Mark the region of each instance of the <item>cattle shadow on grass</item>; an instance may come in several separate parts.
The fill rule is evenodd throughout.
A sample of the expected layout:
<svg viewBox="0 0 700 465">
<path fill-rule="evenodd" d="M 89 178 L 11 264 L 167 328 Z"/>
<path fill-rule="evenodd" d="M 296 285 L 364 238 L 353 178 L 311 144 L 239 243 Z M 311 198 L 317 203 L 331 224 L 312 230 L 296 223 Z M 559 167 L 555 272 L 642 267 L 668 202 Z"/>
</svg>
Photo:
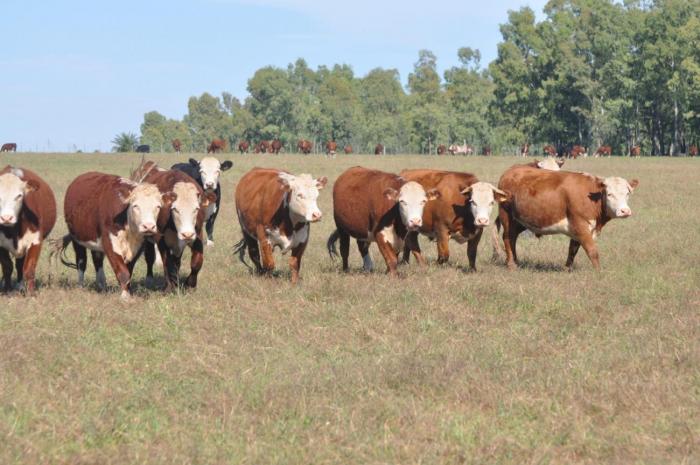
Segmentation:
<svg viewBox="0 0 700 465">
<path fill-rule="evenodd" d="M 568 270 L 564 265 L 551 262 L 547 262 L 537 261 L 529 259 L 519 260 L 518 269 L 526 270 L 545 273 L 550 273 L 554 272 L 558 273 L 563 272 Z"/>
</svg>

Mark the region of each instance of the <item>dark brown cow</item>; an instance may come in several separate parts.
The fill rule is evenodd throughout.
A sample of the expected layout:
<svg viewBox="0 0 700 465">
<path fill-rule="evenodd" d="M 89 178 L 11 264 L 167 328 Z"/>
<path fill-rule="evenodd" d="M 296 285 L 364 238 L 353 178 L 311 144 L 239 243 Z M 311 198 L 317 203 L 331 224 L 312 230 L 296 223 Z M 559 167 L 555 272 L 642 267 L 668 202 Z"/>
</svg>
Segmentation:
<svg viewBox="0 0 700 465">
<path fill-rule="evenodd" d="M 447 149 L 445 145 L 444 144 L 440 144 L 437 148 L 437 154 L 439 155 L 443 155 L 446 153 Z"/>
<path fill-rule="evenodd" d="M 0 171 L 0 264 L 2 268 L 4 284 L 3 288 L 6 293 L 12 289 L 13 258 L 15 259 L 18 287 L 25 283 L 27 294 L 32 295 L 35 291 L 35 272 L 43 242 L 52 230 L 56 220 L 56 204 L 54 195 L 50 187 L 33 171 L 7 166 Z"/>
<path fill-rule="evenodd" d="M 440 197 L 439 191 L 432 189 L 427 193 L 420 184 L 390 173 L 358 167 L 347 169 L 335 182 L 333 191 L 334 216 L 337 229 L 326 242 L 331 257 L 336 256 L 335 242 L 340 239 L 340 254 L 342 258 L 344 271 L 348 271 L 348 262 L 350 237 L 355 238 L 362 256 L 364 269 L 369 272 L 373 266 L 369 252 L 370 242 L 376 242 L 387 265 L 387 272 L 392 275 L 396 275 L 398 253 L 403 247 L 403 243 L 408 231 L 416 231 L 422 226 L 424 206 L 428 201 Z"/>
<path fill-rule="evenodd" d="M 529 147 L 530 147 L 529 143 L 524 143 L 520 148 L 520 155 L 524 157 L 528 156 L 529 154 Z"/>
<path fill-rule="evenodd" d="M 277 169 L 253 168 L 241 178 L 236 188 L 235 199 L 238 218 L 244 237 L 234 248 L 243 262 L 246 247 L 259 274 L 270 274 L 274 269 L 273 249 L 278 246 L 284 254 L 291 251 L 289 262 L 292 283 L 298 283 L 301 260 L 308 241 L 311 223 L 319 221 L 322 216 L 317 203 L 319 192 L 327 183 L 327 177 L 315 179 L 308 174 L 294 175 Z"/>
<path fill-rule="evenodd" d="M 335 141 L 327 141 L 325 145 L 326 151 L 326 155 L 329 156 L 336 156 L 337 144 Z"/>
<path fill-rule="evenodd" d="M 227 145 L 225 140 L 221 139 L 214 139 L 210 144 L 207 149 L 207 153 L 218 153 L 224 150 L 225 150 L 226 146 Z"/>
<path fill-rule="evenodd" d="M 241 154 L 247 153 L 249 149 L 250 144 L 248 141 L 244 140 L 245 141 L 240 141 L 238 145 L 238 149 Z"/>
<path fill-rule="evenodd" d="M 307 140 L 299 140 L 297 144 L 297 150 L 304 154 L 310 154 L 313 148 L 313 143 Z"/>
<path fill-rule="evenodd" d="M 346 145 L 344 148 L 344 153 L 347 154 L 351 154 L 353 153 L 353 149 L 351 145 Z"/>
<path fill-rule="evenodd" d="M 4 143 L 0 149 L 0 152 L 16 152 L 17 148 L 17 144 L 15 143 Z"/>
<path fill-rule="evenodd" d="M 506 194 L 488 183 L 480 182 L 473 174 L 425 169 L 403 170 L 400 175 L 407 180 L 418 182 L 425 190 L 436 189 L 441 195 L 439 199 L 427 203 L 423 211 L 422 223 L 419 232 L 437 241 L 438 263 L 446 263 L 449 258 L 449 240 L 453 239 L 461 244 L 468 242 L 467 252 L 471 270 L 476 270 L 476 260 L 478 244 L 481 238 L 483 229 L 489 225 L 493 206 L 498 202 L 506 200 Z M 410 250 L 421 264 L 425 263 L 418 241 L 418 232 L 412 232 L 407 235 L 404 253 L 404 261 L 408 261 Z"/>
<path fill-rule="evenodd" d="M 698 156 L 699 151 L 698 146 L 694 145 L 690 145 L 688 153 L 690 157 L 694 157 Z"/>
<path fill-rule="evenodd" d="M 545 145 L 543 148 L 543 152 L 544 154 L 552 157 L 556 157 L 557 155 L 557 151 L 555 147 L 551 145 Z"/>
<path fill-rule="evenodd" d="M 161 193 L 173 192 L 176 197 L 169 208 L 162 209 L 158 218 L 158 232 L 160 237 L 157 244 L 162 260 L 166 282 L 166 290 L 171 290 L 178 286 L 182 254 L 188 246 L 191 250 L 191 272 L 185 282 L 186 287 L 196 288 L 197 278 L 204 261 L 203 244 L 203 226 L 208 205 L 217 201 L 217 195 L 212 191 L 205 193 L 197 181 L 181 170 L 165 170 L 158 167 L 155 162 L 149 161 L 142 164 L 131 176 L 132 181 L 149 183 L 158 187 Z M 153 265 L 155 261 L 155 245 L 150 239 L 144 243 L 144 253 L 147 264 L 147 278 L 153 280 Z"/>
<path fill-rule="evenodd" d="M 482 147 L 482 155 L 485 156 L 491 156 L 492 154 L 492 150 L 490 146 L 486 146 Z"/>
<path fill-rule="evenodd" d="M 270 144 L 270 153 L 277 154 L 279 154 L 281 149 L 283 145 L 281 141 L 277 139 L 274 139 Z"/>
<path fill-rule="evenodd" d="M 610 146 L 608 145 L 602 145 L 597 149 L 595 153 L 595 157 L 606 156 L 611 156 L 612 150 Z"/>
<path fill-rule="evenodd" d="M 129 300 L 131 296 L 130 287 L 132 271 L 145 237 L 157 235 L 157 221 L 162 208 L 170 209 L 170 204 L 177 198 L 173 192 L 162 194 L 155 185 L 147 183 L 136 183 L 128 179 L 113 175 L 95 172 L 90 172 L 79 176 L 68 186 L 64 201 L 64 214 L 69 233 L 63 238 L 61 250 L 63 264 L 78 270 L 79 284 L 83 285 L 87 259 L 86 249 L 90 249 L 97 274 L 97 284 L 100 289 L 107 287 L 103 266 L 104 257 L 106 256 L 120 284 L 122 300 Z M 65 258 L 64 253 L 69 243 L 72 243 L 76 256 L 76 263 L 69 263 Z"/>
<path fill-rule="evenodd" d="M 641 150 L 640 146 L 634 146 L 630 148 L 630 156 L 632 157 L 636 157 L 640 156 L 641 152 Z"/>
<path fill-rule="evenodd" d="M 265 153 L 269 151 L 270 147 L 269 141 L 263 140 L 257 144 L 255 145 L 254 150 L 255 153 Z"/>
<path fill-rule="evenodd" d="M 632 212 L 628 205 L 628 196 L 640 183 L 636 180 L 628 181 L 618 177 L 599 178 L 589 174 L 563 171 L 551 171 L 523 165 L 516 165 L 507 170 L 501 177 L 498 187 L 509 194 L 509 200 L 500 204 L 499 221 L 503 228 L 503 235 L 507 264 L 510 269 L 515 269 L 518 263 L 516 243 L 519 234 L 528 229 L 538 236 L 549 234 L 564 234 L 570 237 L 569 252 L 566 265 L 571 271 L 575 256 L 582 245 L 595 269 L 599 269 L 599 255 L 594 239 L 609 220 L 615 218 L 625 218 L 631 216 Z"/>
<path fill-rule="evenodd" d="M 179 139 L 175 139 L 173 140 L 172 141 L 172 146 L 176 153 L 181 153 L 181 142 Z"/>
<path fill-rule="evenodd" d="M 380 155 L 384 154 L 384 147 L 382 144 L 378 144 L 375 146 L 374 153 L 376 155 Z"/>
</svg>

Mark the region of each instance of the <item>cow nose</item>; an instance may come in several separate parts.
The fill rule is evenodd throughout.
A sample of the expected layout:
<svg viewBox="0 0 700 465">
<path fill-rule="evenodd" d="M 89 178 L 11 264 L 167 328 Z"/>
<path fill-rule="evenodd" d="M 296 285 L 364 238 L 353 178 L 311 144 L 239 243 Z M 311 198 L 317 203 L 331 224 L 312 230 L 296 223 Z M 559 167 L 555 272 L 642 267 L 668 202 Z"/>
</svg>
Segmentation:
<svg viewBox="0 0 700 465">
<path fill-rule="evenodd" d="M 155 233 L 157 232 L 157 228 L 155 223 L 144 223 L 142 226 L 142 231 L 145 233 Z"/>
<path fill-rule="evenodd" d="M 205 184 L 205 188 L 209 189 L 213 189 L 215 186 L 213 182 L 208 182 Z"/>
<path fill-rule="evenodd" d="M 479 226 L 485 226 L 489 225 L 489 218 L 485 217 L 480 217 L 476 219 L 476 224 Z"/>
<path fill-rule="evenodd" d="M 632 213 L 630 208 L 625 207 L 620 209 L 620 216 L 623 217 L 627 217 L 631 216 Z"/>
<path fill-rule="evenodd" d="M 320 211 L 318 212 L 314 212 L 312 215 L 312 221 L 319 221 L 321 218 L 322 217 L 322 213 Z"/>
<path fill-rule="evenodd" d="M 410 220 L 409 221 L 409 227 L 413 228 L 417 228 L 421 226 L 422 226 L 422 218 L 414 218 Z"/>
<path fill-rule="evenodd" d="M 181 238 L 186 241 L 190 241 L 195 238 L 195 233 L 193 232 L 181 232 Z"/>
<path fill-rule="evenodd" d="M 12 215 L 4 215 L 0 216 L 0 223 L 7 224 L 9 224 L 13 222 L 14 218 Z"/>
</svg>

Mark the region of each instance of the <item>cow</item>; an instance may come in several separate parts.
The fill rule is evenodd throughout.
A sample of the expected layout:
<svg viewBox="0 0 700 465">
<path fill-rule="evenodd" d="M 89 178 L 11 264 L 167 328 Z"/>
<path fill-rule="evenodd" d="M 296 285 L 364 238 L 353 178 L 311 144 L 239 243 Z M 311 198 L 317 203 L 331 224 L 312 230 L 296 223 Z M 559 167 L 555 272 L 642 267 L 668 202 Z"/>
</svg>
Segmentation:
<svg viewBox="0 0 700 465">
<path fill-rule="evenodd" d="M 146 237 L 156 236 L 158 232 L 157 221 L 162 208 L 170 208 L 170 204 L 177 198 L 174 192 L 161 193 L 155 185 L 148 183 L 136 183 L 128 179 L 113 175 L 96 172 L 89 172 L 79 176 L 71 182 L 66 191 L 64 202 L 64 215 L 69 232 L 63 239 L 60 248 L 62 264 L 78 270 L 78 283 L 83 286 L 87 260 L 86 250 L 90 249 L 97 276 L 98 289 L 103 290 L 107 287 L 103 266 L 105 255 L 110 264 L 121 287 L 121 299 L 128 302 L 131 298 L 131 278 L 134 265 Z M 69 263 L 64 255 L 69 243 L 73 246 L 76 257 L 76 263 Z"/>
<path fill-rule="evenodd" d="M 469 155 L 473 154 L 473 147 L 470 146 L 466 144 L 462 145 L 457 145 L 453 144 L 448 147 L 448 152 L 452 155 L 461 155 L 459 154 Z"/>
<path fill-rule="evenodd" d="M 569 157 L 575 159 L 576 159 L 580 156 L 584 156 L 585 157 L 587 156 L 587 152 L 586 148 L 580 145 L 574 145 L 568 153 Z"/>
<path fill-rule="evenodd" d="M 453 239 L 460 244 L 468 243 L 467 252 L 471 271 L 476 271 L 477 248 L 484 228 L 489 226 L 493 206 L 507 199 L 507 194 L 489 183 L 479 181 L 473 174 L 429 169 L 403 170 L 400 174 L 405 180 L 418 182 L 426 191 L 434 189 L 440 192 L 440 198 L 426 204 L 423 211 L 422 223 L 417 232 L 410 232 L 406 238 L 403 259 L 408 262 L 410 250 L 421 265 L 425 263 L 418 241 L 419 232 L 437 241 L 438 263 L 446 263 L 449 258 L 449 240 Z"/>
<path fill-rule="evenodd" d="M 150 153 L 150 145 L 144 144 L 143 144 L 136 147 L 136 153 Z"/>
<path fill-rule="evenodd" d="M 553 157 L 557 157 L 558 153 L 556 149 L 553 145 L 545 145 L 543 148 L 543 153 L 548 156 Z"/>
<path fill-rule="evenodd" d="M 241 155 L 248 153 L 249 148 L 250 144 L 248 141 L 244 140 L 242 141 L 240 141 L 238 145 L 238 149 Z"/>
<path fill-rule="evenodd" d="M 313 148 L 313 143 L 307 140 L 299 140 L 297 144 L 297 150 L 304 154 L 310 154 Z"/>
<path fill-rule="evenodd" d="M 349 145 L 345 145 L 344 149 L 343 149 L 345 154 L 351 154 L 353 153 L 353 149 L 351 145 L 347 144 Z"/>
<path fill-rule="evenodd" d="M 207 149 L 207 153 L 218 153 L 224 151 L 227 145 L 225 140 L 221 139 L 214 139 L 210 144 Z"/>
<path fill-rule="evenodd" d="M 633 214 L 628 204 L 629 195 L 639 184 L 639 180 L 628 181 L 619 177 L 601 178 L 585 173 L 539 169 L 524 165 L 517 165 L 508 169 L 500 178 L 498 188 L 508 193 L 509 199 L 499 205 L 499 222 L 503 227 L 503 239 L 506 255 L 506 262 L 509 269 L 515 269 L 518 264 L 516 245 L 518 235 L 528 229 L 537 236 L 552 234 L 564 234 L 570 237 L 569 251 L 565 267 L 572 271 L 575 256 L 582 245 L 596 270 L 600 269 L 598 250 L 594 240 L 608 221 L 615 218 L 627 218 Z"/>
<path fill-rule="evenodd" d="M 536 160 L 521 166 L 529 166 L 535 168 L 544 169 L 554 171 L 559 171 L 565 162 L 563 158 L 556 158 L 548 157 L 541 161 Z"/>
<path fill-rule="evenodd" d="M 176 195 L 169 209 L 162 209 L 157 222 L 159 238 L 157 244 L 162 260 L 166 282 L 166 291 L 178 287 L 182 254 L 188 246 L 191 250 L 191 272 L 185 282 L 185 287 L 196 288 L 198 274 L 201 269 L 204 259 L 202 237 L 202 230 L 208 205 L 217 200 L 217 195 L 211 190 L 205 192 L 199 184 L 190 176 L 181 170 L 166 170 L 158 167 L 155 162 L 149 161 L 143 163 L 131 176 L 132 181 L 149 183 L 158 187 L 161 193 L 172 192 Z M 150 239 L 144 242 L 144 253 L 147 265 L 147 279 L 153 280 L 153 265 L 155 261 L 155 245 Z"/>
<path fill-rule="evenodd" d="M 246 248 L 258 274 L 271 274 L 275 268 L 273 250 L 278 246 L 284 255 L 291 251 L 289 262 L 292 284 L 298 283 L 301 260 L 309 238 L 310 224 L 321 220 L 322 214 L 317 203 L 319 191 L 327 185 L 327 177 L 314 179 L 310 174 L 293 175 L 285 171 L 263 168 L 253 168 L 241 178 L 236 188 L 235 199 L 237 214 L 244 238 L 234 248 L 245 265 L 244 255 Z"/>
<path fill-rule="evenodd" d="M 0 152 L 16 152 L 17 150 L 17 144 L 15 143 L 4 143 L 0 149 Z"/>
<path fill-rule="evenodd" d="M 281 149 L 283 145 L 281 141 L 277 139 L 274 139 L 270 144 L 270 153 L 277 154 L 279 154 Z"/>
<path fill-rule="evenodd" d="M 612 150 L 610 146 L 608 145 L 601 145 L 596 151 L 594 156 L 596 157 L 605 156 L 611 156 Z"/>
<path fill-rule="evenodd" d="M 444 144 L 440 144 L 437 148 L 437 154 L 439 155 L 443 155 L 446 153 L 447 149 L 445 145 Z"/>
<path fill-rule="evenodd" d="M 490 146 L 485 146 L 483 147 L 482 148 L 482 152 L 481 152 L 483 156 L 491 156 L 492 154 L 492 150 Z"/>
<path fill-rule="evenodd" d="M 376 155 L 380 155 L 384 154 L 384 146 L 380 143 L 375 146 L 374 153 Z"/>
<path fill-rule="evenodd" d="M 640 156 L 641 150 L 640 146 L 637 145 L 630 148 L 629 155 L 632 157 L 636 157 Z"/>
<path fill-rule="evenodd" d="M 212 246 L 214 242 L 214 225 L 220 208 L 221 198 L 221 191 L 219 179 L 222 172 L 229 170 L 234 164 L 229 160 L 222 162 L 213 157 L 208 156 L 199 161 L 190 158 L 188 163 L 180 163 L 172 165 L 171 169 L 184 172 L 197 182 L 207 193 L 212 192 L 217 196 L 215 202 L 210 202 L 206 208 L 205 219 L 206 224 L 205 228 L 207 235 L 207 246 Z"/>
<path fill-rule="evenodd" d="M 270 147 L 269 141 L 263 140 L 257 144 L 255 145 L 254 150 L 255 153 L 265 153 L 269 151 Z"/>
<path fill-rule="evenodd" d="M 327 156 L 335 157 L 337 148 L 337 143 L 334 141 L 327 141 L 325 145 L 326 153 Z"/>
<path fill-rule="evenodd" d="M 529 143 L 524 143 L 520 148 L 520 156 L 525 157 L 527 157 L 529 154 L 529 150 L 530 146 Z"/>
<path fill-rule="evenodd" d="M 181 153 L 181 147 L 182 145 L 180 140 L 179 139 L 176 139 L 172 140 L 172 146 L 175 152 L 179 154 Z"/>
<path fill-rule="evenodd" d="M 698 156 L 699 150 L 697 145 L 691 145 L 689 148 L 688 154 L 690 157 L 694 157 Z"/>
<path fill-rule="evenodd" d="M 7 166 L 0 171 L 0 264 L 2 268 L 4 285 L 3 290 L 8 293 L 12 288 L 13 257 L 17 273 L 18 288 L 24 287 L 28 295 L 33 295 L 36 289 L 35 272 L 43 242 L 51 232 L 56 220 L 56 202 L 53 192 L 47 183 L 35 173 L 26 169 Z"/>
<path fill-rule="evenodd" d="M 370 242 L 376 242 L 387 266 L 387 273 L 395 277 L 399 254 L 408 231 L 417 231 L 422 225 L 424 208 L 427 202 L 440 197 L 440 191 L 431 188 L 428 192 L 418 183 L 393 174 L 357 166 L 344 171 L 335 182 L 333 190 L 334 217 L 336 228 L 327 241 L 327 247 L 331 257 L 338 255 L 334 244 L 340 239 L 340 252 L 343 272 L 348 270 L 348 261 L 350 238 L 355 238 L 363 261 L 363 269 L 370 272 L 373 266 L 369 251 Z"/>
</svg>

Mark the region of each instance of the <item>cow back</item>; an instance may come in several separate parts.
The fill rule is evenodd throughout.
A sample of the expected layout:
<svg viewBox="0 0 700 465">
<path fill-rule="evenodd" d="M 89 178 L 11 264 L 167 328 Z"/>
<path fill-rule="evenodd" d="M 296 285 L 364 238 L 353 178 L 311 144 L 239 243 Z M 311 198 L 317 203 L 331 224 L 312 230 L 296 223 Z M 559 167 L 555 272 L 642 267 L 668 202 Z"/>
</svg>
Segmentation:
<svg viewBox="0 0 700 465">
<path fill-rule="evenodd" d="M 280 212 L 280 208 L 284 209 L 283 203 L 286 193 L 283 185 L 279 178 L 281 170 L 255 167 L 248 172 L 240 179 L 235 192 L 235 201 L 239 219 L 243 228 L 253 235 L 259 225 L 269 226 L 282 218 L 275 218 L 276 214 L 284 216 L 284 212 Z"/>
</svg>

